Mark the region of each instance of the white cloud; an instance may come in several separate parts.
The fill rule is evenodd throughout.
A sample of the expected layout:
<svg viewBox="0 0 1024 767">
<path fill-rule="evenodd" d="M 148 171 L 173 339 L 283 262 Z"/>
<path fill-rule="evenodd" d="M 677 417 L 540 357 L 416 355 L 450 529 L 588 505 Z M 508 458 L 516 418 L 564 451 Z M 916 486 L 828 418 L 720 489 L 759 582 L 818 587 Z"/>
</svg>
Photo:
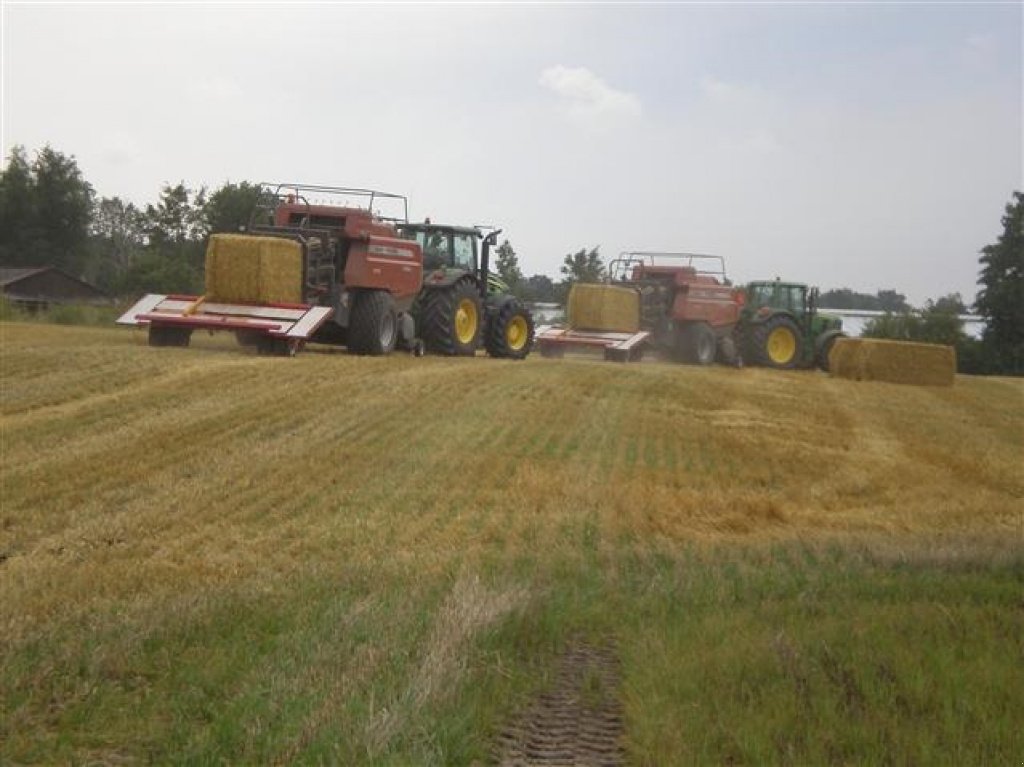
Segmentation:
<svg viewBox="0 0 1024 767">
<path fill-rule="evenodd" d="M 558 65 L 547 68 L 541 73 L 540 84 L 565 100 L 569 113 L 575 116 L 590 117 L 605 115 L 637 117 L 642 113 L 642 107 L 639 98 L 631 93 L 613 88 L 588 69 L 584 67 L 567 67 Z"/>
</svg>

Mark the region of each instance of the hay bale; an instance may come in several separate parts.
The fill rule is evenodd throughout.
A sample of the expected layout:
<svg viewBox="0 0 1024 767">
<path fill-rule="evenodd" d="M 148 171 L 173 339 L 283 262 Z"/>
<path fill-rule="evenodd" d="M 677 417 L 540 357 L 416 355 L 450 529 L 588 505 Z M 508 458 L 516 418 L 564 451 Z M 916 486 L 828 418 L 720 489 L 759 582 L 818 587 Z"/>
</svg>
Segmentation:
<svg viewBox="0 0 1024 767">
<path fill-rule="evenodd" d="M 860 350 L 862 339 L 858 338 L 852 338 L 840 337 L 835 340 L 829 354 L 829 371 L 831 375 L 859 381 L 861 377 L 860 368 Z"/>
<path fill-rule="evenodd" d="M 577 283 L 571 287 L 567 302 L 567 315 L 568 323 L 573 329 L 635 333 L 639 330 L 640 316 L 639 293 L 634 289 L 601 284 L 591 284 Z"/>
<path fill-rule="evenodd" d="M 835 376 L 857 380 L 882 381 L 893 383 L 940 386 L 950 386 L 954 382 L 956 370 L 956 350 L 950 346 L 879 339 L 837 339 L 830 355 L 830 373 Z"/>
<path fill-rule="evenodd" d="M 211 236 L 206 255 L 205 273 L 207 298 L 212 301 L 254 303 L 298 303 L 302 301 L 302 246 L 296 241 L 273 237 L 231 234 L 216 234 Z"/>
</svg>

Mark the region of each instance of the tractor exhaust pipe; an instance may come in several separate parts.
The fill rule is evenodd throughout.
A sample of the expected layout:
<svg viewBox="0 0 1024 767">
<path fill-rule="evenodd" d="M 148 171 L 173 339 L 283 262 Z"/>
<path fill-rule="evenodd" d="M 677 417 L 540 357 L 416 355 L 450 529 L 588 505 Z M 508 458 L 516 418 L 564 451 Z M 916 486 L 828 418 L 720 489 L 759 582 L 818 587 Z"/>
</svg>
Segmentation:
<svg viewBox="0 0 1024 767">
<path fill-rule="evenodd" d="M 502 229 L 496 229 L 487 234 L 483 239 L 480 269 L 480 273 L 478 277 L 478 282 L 480 287 L 481 299 L 487 299 L 489 281 L 488 276 L 489 272 L 490 248 L 496 244 L 498 235 L 501 233 Z"/>
</svg>

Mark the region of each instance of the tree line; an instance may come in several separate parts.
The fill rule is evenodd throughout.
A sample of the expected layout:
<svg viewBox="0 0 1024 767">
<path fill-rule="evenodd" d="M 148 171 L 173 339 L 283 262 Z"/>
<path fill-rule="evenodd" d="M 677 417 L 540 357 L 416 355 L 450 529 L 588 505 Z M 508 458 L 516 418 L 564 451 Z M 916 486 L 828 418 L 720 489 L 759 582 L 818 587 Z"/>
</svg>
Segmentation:
<svg viewBox="0 0 1024 767">
<path fill-rule="evenodd" d="M 98 197 L 73 159 L 47 146 L 30 161 L 23 147 L 15 147 L 0 177 L 0 265 L 7 267 L 57 266 L 116 296 L 148 292 L 196 292 L 202 290 L 205 247 L 210 233 L 236 231 L 248 222 L 259 189 L 248 182 L 228 183 L 211 192 L 205 187 L 194 190 L 181 183 L 161 187 L 157 202 L 141 207 L 117 197 Z"/>
<path fill-rule="evenodd" d="M 194 190 L 183 183 L 162 185 L 156 203 L 139 207 L 118 197 L 98 197 L 73 158 L 46 145 L 30 160 L 24 147 L 14 147 L 0 175 L 0 267 L 57 266 L 116 296 L 131 296 L 146 292 L 197 293 L 203 291 L 205 244 L 212 233 L 237 231 L 247 224 L 258 197 L 258 185 L 247 182 L 227 183 L 211 191 L 204 186 Z M 1024 195 L 1015 191 L 1002 220 L 1004 230 L 997 241 L 980 251 L 979 292 L 972 308 L 987 322 L 982 341 L 968 339 L 957 316 L 969 310 L 957 293 L 928 302 L 918 311 L 896 290 L 878 290 L 874 296 L 842 288 L 823 291 L 818 302 L 823 308 L 880 310 L 887 313 L 868 325 L 866 335 L 955 344 L 971 372 L 1024 374 Z M 563 303 L 573 282 L 600 282 L 608 276 L 597 245 L 564 255 L 558 282 L 545 274 L 523 275 L 513 244 L 506 238 L 496 250 L 495 269 L 517 296 L 528 302 Z"/>
</svg>

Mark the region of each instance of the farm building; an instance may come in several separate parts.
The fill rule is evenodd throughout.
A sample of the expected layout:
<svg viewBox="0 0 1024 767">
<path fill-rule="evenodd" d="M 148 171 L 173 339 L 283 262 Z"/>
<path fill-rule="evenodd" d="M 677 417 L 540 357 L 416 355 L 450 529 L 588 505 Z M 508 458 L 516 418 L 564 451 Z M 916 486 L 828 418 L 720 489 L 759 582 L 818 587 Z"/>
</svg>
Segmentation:
<svg viewBox="0 0 1024 767">
<path fill-rule="evenodd" d="M 33 310 L 43 308 L 55 304 L 105 304 L 110 302 L 110 297 L 100 289 L 56 267 L 45 266 L 22 268 L 0 268 L 0 288 L 5 299 L 19 306 Z"/>
</svg>

